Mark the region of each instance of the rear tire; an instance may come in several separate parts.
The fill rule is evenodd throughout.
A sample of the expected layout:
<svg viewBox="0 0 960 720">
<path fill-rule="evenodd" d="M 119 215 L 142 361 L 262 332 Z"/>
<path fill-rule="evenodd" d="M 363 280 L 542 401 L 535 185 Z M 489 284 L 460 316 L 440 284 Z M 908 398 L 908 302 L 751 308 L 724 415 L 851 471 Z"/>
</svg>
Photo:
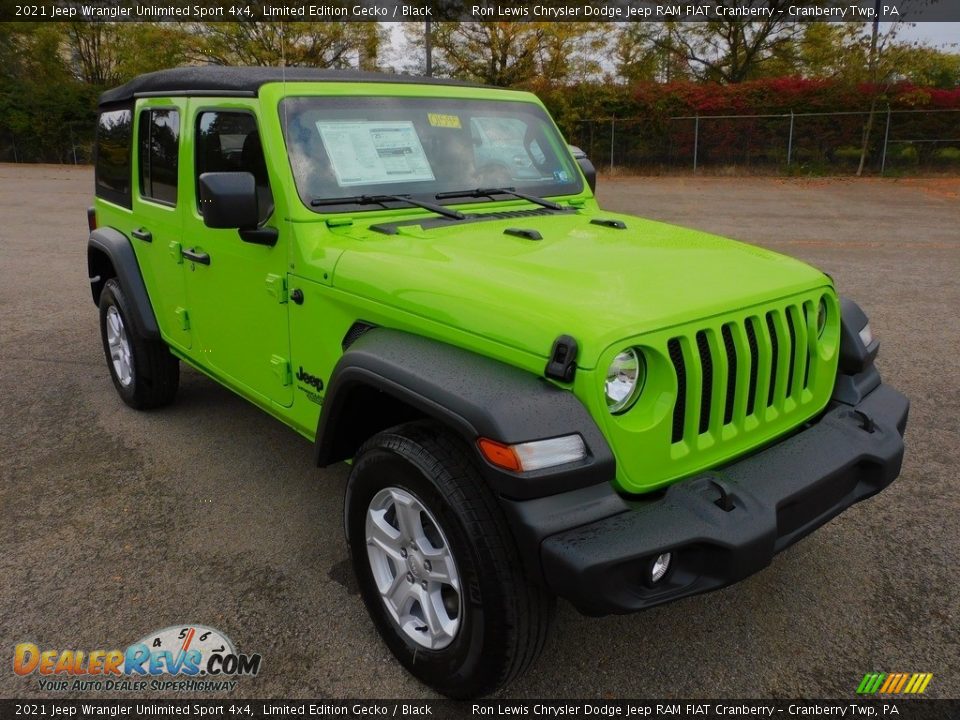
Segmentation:
<svg viewBox="0 0 960 720">
<path fill-rule="evenodd" d="M 174 399 L 179 383 L 179 360 L 170 353 L 166 344 L 158 340 L 149 340 L 139 336 L 130 321 L 130 307 L 121 286 L 116 278 L 112 278 L 104 284 L 99 303 L 101 336 L 108 368 L 115 387 L 122 400 L 128 405 L 136 409 L 152 409 L 168 404 Z"/>
<path fill-rule="evenodd" d="M 468 699 L 489 693 L 526 672 L 542 650 L 553 615 L 554 600 L 547 590 L 527 577 L 502 511 L 461 441 L 433 423 L 410 423 L 382 432 L 365 443 L 358 452 L 347 486 L 344 508 L 348 541 L 361 594 L 376 628 L 391 651 L 412 675 L 446 696 Z M 429 614 L 417 599 L 436 602 Z M 433 566 L 424 561 L 435 557 Z"/>
</svg>

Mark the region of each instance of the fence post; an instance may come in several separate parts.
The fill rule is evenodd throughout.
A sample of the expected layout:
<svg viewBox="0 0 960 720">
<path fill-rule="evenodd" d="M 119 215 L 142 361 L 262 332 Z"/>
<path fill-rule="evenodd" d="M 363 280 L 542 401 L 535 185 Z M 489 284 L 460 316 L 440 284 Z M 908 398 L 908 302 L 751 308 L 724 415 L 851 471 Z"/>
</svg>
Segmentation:
<svg viewBox="0 0 960 720">
<path fill-rule="evenodd" d="M 611 117 L 611 122 L 610 145 L 610 161 L 609 165 L 611 174 L 612 174 L 614 166 L 614 158 L 615 124 L 615 117 Z"/>
<path fill-rule="evenodd" d="M 693 167 L 693 171 L 695 175 L 698 168 L 698 154 L 699 132 L 699 113 L 695 117 L 695 133 L 694 144 Z"/>
<path fill-rule="evenodd" d="M 787 165 L 788 167 L 791 165 L 792 155 L 792 150 L 794 131 L 794 112 L 791 108 L 790 115 L 790 123 L 788 143 Z"/>
<path fill-rule="evenodd" d="M 70 138 L 71 144 L 74 163 L 76 165 L 78 164 L 77 157 L 76 149 L 76 145 L 72 129 L 72 125 L 70 128 Z"/>
<path fill-rule="evenodd" d="M 885 171 L 885 165 L 887 153 L 891 121 L 891 108 L 889 104 L 888 105 L 887 120 L 881 166 L 881 176 L 883 176 Z"/>
</svg>

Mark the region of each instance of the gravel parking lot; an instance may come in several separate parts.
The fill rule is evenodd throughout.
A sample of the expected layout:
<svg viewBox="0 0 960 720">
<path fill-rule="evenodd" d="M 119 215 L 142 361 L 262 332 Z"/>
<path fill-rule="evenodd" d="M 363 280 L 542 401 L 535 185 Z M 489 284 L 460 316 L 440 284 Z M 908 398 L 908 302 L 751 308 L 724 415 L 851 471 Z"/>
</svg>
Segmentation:
<svg viewBox="0 0 960 720">
<path fill-rule="evenodd" d="M 185 369 L 177 403 L 159 412 L 140 414 L 122 404 L 109 382 L 85 272 L 86 208 L 91 199 L 92 173 L 87 167 L 0 165 L 0 668 L 0 697 L 42 696 L 35 677 L 17 678 L 9 668 L 14 644 L 27 641 L 58 649 L 122 647 L 155 629 L 186 622 L 208 624 L 229 634 L 241 651 L 262 653 L 262 673 L 239 684 L 235 697 L 432 697 L 400 668 L 374 633 L 351 579 L 340 523 L 346 466 L 317 471 L 308 442 L 195 371 Z M 861 302 L 882 342 L 880 372 L 913 399 L 902 478 L 880 497 L 857 506 L 775 560 L 770 568 L 736 586 L 633 616 L 588 619 L 562 604 L 547 650 L 531 673 L 504 693 L 515 697 L 851 697 L 865 671 L 933 672 L 927 696 L 960 698 L 960 621 L 958 617 L 960 414 L 960 180 L 841 180 L 648 178 L 601 180 L 600 195 L 606 206 L 735 237 L 802 258 L 830 272 L 843 292 Z"/>
</svg>

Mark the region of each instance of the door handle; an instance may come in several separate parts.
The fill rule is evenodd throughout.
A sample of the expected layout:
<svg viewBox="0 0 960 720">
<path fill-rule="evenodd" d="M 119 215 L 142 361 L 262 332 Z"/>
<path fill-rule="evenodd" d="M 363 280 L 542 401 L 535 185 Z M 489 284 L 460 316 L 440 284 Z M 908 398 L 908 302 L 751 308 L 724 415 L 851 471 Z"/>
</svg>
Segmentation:
<svg viewBox="0 0 960 720">
<path fill-rule="evenodd" d="M 144 228 L 139 228 L 131 231 L 131 235 L 135 238 L 145 242 L 152 242 L 152 233 Z"/>
<path fill-rule="evenodd" d="M 188 249 L 182 250 L 182 257 L 193 262 L 206 265 L 210 265 L 210 257 L 207 253 L 199 252 L 192 248 Z"/>
</svg>

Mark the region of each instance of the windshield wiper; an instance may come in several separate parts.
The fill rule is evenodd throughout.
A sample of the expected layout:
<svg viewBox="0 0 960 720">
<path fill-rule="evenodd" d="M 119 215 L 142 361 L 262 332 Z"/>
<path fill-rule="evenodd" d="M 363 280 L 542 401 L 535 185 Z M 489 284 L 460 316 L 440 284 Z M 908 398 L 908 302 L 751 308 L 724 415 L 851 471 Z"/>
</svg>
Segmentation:
<svg viewBox="0 0 960 720">
<path fill-rule="evenodd" d="M 314 198 L 310 203 L 313 207 L 348 204 L 383 204 L 390 201 L 403 202 L 413 206 L 422 208 L 451 219 L 461 220 L 466 217 L 463 213 L 434 203 L 417 200 L 405 195 L 394 195 L 383 194 L 379 195 L 363 195 L 334 198 Z"/>
<path fill-rule="evenodd" d="M 520 192 L 512 187 L 504 187 L 500 188 L 480 188 L 472 190 L 445 192 L 436 194 L 435 198 L 439 200 L 469 197 L 491 197 L 498 194 L 504 194 L 519 198 L 539 205 L 546 208 L 554 210 L 565 210 L 564 206 L 541 197 Z"/>
</svg>

